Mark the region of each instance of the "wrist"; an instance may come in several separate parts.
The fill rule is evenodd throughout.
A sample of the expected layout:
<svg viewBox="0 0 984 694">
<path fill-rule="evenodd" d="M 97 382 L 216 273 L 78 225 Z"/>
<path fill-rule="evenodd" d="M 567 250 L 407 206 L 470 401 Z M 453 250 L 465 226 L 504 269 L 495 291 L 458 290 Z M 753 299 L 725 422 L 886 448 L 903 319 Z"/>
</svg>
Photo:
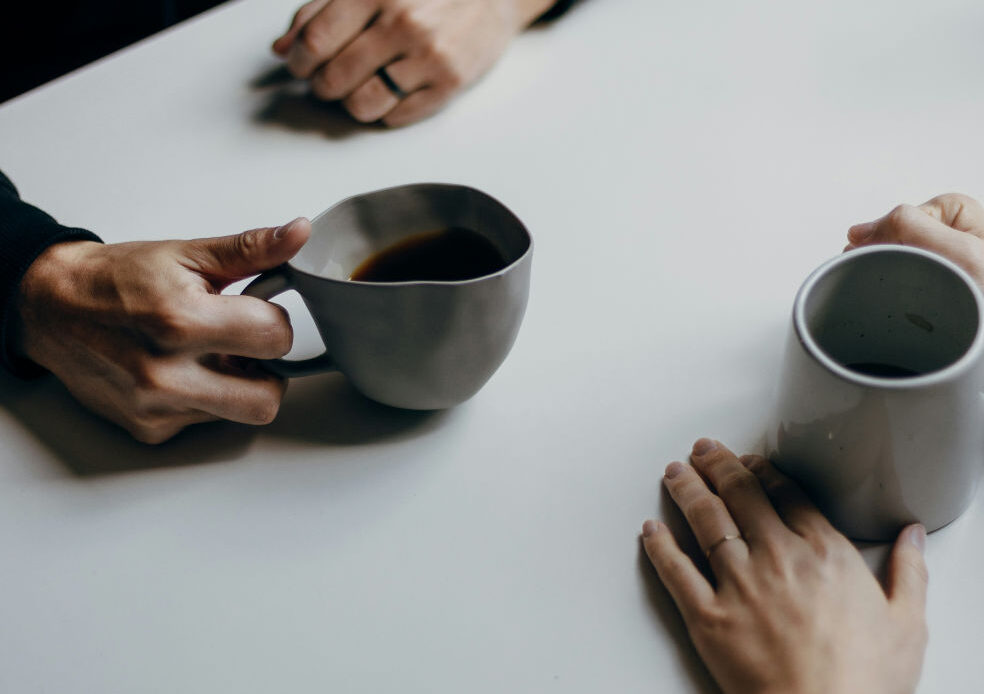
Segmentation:
<svg viewBox="0 0 984 694">
<path fill-rule="evenodd" d="M 93 241 L 83 240 L 55 243 L 44 250 L 31 264 L 21 280 L 15 305 L 15 314 L 12 319 L 10 344 L 13 354 L 50 370 L 51 366 L 44 357 L 48 337 L 57 333 L 58 327 L 59 306 L 68 298 L 78 298 L 80 274 L 93 250 L 103 248 L 103 244 Z"/>
</svg>

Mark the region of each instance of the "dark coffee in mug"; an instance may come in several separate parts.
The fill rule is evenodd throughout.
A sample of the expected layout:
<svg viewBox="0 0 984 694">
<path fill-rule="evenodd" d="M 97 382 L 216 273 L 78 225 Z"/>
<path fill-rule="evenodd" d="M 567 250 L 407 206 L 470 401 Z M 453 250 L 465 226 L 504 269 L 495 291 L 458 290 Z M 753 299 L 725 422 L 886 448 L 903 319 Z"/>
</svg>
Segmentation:
<svg viewBox="0 0 984 694">
<path fill-rule="evenodd" d="M 382 283 L 426 281 L 461 281 L 489 275 L 503 269 L 508 263 L 505 257 L 488 238 L 473 230 L 461 227 L 449 227 L 407 236 L 364 260 L 351 274 L 350 279 L 356 281 Z"/>
<path fill-rule="evenodd" d="M 876 362 L 859 362 L 845 365 L 848 369 L 865 375 L 883 378 L 907 378 L 921 375 L 923 372 L 917 371 L 909 368 L 888 363 Z"/>
</svg>

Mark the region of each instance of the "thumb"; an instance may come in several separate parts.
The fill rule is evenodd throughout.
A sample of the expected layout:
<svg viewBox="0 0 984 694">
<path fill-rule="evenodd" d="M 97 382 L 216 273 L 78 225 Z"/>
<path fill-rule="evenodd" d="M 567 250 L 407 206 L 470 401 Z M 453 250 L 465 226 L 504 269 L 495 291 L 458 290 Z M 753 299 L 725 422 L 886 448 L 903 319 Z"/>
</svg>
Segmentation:
<svg viewBox="0 0 984 694">
<path fill-rule="evenodd" d="M 916 612 L 921 615 L 925 612 L 926 598 L 928 582 L 928 571 L 923 555 L 926 534 L 923 526 L 917 523 L 908 526 L 901 532 L 894 545 L 889 560 L 887 583 L 887 592 L 890 602 L 898 604 L 905 612 Z"/>
<path fill-rule="evenodd" d="M 292 258 L 306 242 L 311 232 L 310 222 L 304 218 L 299 218 L 280 227 L 255 229 L 228 236 L 198 239 L 184 242 L 183 253 L 190 268 L 208 279 L 226 283 L 238 280 L 278 266 Z"/>
</svg>

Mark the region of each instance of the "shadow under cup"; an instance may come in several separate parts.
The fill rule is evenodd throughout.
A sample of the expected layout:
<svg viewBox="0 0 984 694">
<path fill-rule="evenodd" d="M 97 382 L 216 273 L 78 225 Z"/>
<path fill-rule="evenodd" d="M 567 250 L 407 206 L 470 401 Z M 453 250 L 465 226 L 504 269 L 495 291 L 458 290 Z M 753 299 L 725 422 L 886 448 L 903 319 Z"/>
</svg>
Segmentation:
<svg viewBox="0 0 984 694">
<path fill-rule="evenodd" d="M 969 276 L 954 264 L 933 253 L 909 247 L 876 246 L 855 250 L 828 261 L 805 281 L 794 302 L 793 319 L 780 376 L 773 422 L 767 434 L 767 454 L 780 468 L 799 482 L 839 530 L 856 539 L 889 540 L 907 523 L 922 522 L 931 532 L 955 519 L 972 500 L 981 472 L 984 453 L 984 415 L 981 372 L 984 335 L 982 328 L 984 297 Z"/>
<path fill-rule="evenodd" d="M 473 396 L 501 365 L 515 341 L 527 305 L 533 242 L 523 223 L 496 199 L 471 187 L 449 184 L 411 184 L 351 197 L 326 210 L 312 221 L 311 238 L 291 262 L 258 277 L 243 293 L 266 299 L 293 288 L 300 294 L 320 332 L 327 351 L 316 358 L 299 361 L 277 359 L 263 362 L 269 369 L 283 376 L 298 376 L 332 370 L 342 371 L 359 392 L 378 402 L 407 409 L 428 410 L 449 408 Z M 390 282 L 355 281 L 349 278 L 365 260 L 409 237 L 450 228 L 467 229 L 482 236 L 503 258 L 500 268 L 488 274 L 454 281 L 433 280 Z"/>
</svg>

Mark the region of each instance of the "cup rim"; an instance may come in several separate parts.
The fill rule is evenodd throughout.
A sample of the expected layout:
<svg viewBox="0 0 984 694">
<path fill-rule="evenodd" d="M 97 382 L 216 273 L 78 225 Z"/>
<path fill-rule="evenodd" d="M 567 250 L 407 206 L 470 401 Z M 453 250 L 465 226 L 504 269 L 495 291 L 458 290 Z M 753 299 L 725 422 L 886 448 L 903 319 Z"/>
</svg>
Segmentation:
<svg viewBox="0 0 984 694">
<path fill-rule="evenodd" d="M 299 268 L 290 260 L 286 263 L 292 271 L 314 279 L 341 284 L 346 286 L 373 287 L 382 289 L 412 286 L 459 286 L 477 283 L 508 273 L 532 254 L 534 243 L 533 236 L 519 217 L 508 207 L 497 198 L 475 187 L 463 184 L 440 182 L 416 182 L 387 187 L 348 196 L 330 206 L 311 219 L 312 228 L 323 217 L 327 216 L 339 207 L 355 199 L 399 189 L 418 188 L 436 188 L 451 189 L 473 193 L 485 198 L 500 207 L 508 216 L 512 218 L 527 240 L 527 246 L 519 256 L 495 272 L 460 280 L 415 280 L 396 282 L 375 282 L 347 279 L 340 279 L 309 272 Z"/>
<path fill-rule="evenodd" d="M 935 385 L 958 378 L 975 367 L 975 363 L 984 347 L 984 294 L 967 272 L 950 260 L 937 253 L 920 248 L 895 244 L 879 244 L 850 250 L 828 260 L 815 269 L 802 284 L 795 297 L 793 312 L 793 323 L 796 336 L 808 354 L 830 372 L 849 382 L 864 386 L 893 390 L 904 390 Z M 849 369 L 828 355 L 811 335 L 806 322 L 806 300 L 817 283 L 833 269 L 860 256 L 877 253 L 900 253 L 920 256 L 942 266 L 957 276 L 966 286 L 973 297 L 978 312 L 978 327 L 973 339 L 960 357 L 944 368 L 924 374 L 902 378 L 882 377 L 865 374 Z"/>
</svg>

